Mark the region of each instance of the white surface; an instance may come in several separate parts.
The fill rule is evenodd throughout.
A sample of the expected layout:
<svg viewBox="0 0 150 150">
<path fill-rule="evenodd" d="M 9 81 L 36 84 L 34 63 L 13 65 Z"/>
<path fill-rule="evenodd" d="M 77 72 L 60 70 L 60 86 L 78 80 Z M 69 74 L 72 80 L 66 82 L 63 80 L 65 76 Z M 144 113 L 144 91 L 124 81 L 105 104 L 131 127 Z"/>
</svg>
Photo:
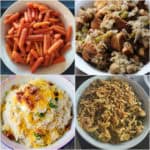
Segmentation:
<svg viewBox="0 0 150 150">
<path fill-rule="evenodd" d="M 144 121 L 144 129 L 142 133 L 138 136 L 129 141 L 114 145 L 112 144 L 105 143 L 98 141 L 93 138 L 79 126 L 77 119 L 76 120 L 76 128 L 79 134 L 88 142 L 96 147 L 105 149 L 114 150 L 120 150 L 129 148 L 134 146 L 141 142 L 146 136 L 148 134 L 149 130 L 149 109 L 150 101 L 148 96 L 140 85 L 136 82 L 135 81 L 124 77 L 119 76 L 116 78 L 120 78 L 126 81 L 131 85 L 138 96 L 139 98 L 142 102 L 144 109 L 146 112 L 146 117 Z M 77 109 L 80 97 L 85 89 L 85 88 L 89 86 L 90 83 L 97 78 L 106 80 L 104 79 L 110 78 L 107 76 L 100 76 L 98 77 L 93 77 L 87 80 L 81 84 L 76 93 L 76 107 L 75 118 L 77 118 Z"/>
<path fill-rule="evenodd" d="M 17 74 L 32 74 L 30 71 L 30 67 L 28 66 L 15 63 L 10 59 L 6 51 L 5 47 L 5 43 L 4 39 L 7 29 L 8 31 L 8 26 L 3 24 L 4 16 L 8 14 L 10 14 L 14 12 L 19 11 L 25 8 L 26 6 L 25 7 L 26 2 L 30 2 L 33 0 L 27 0 L 25 1 L 18 1 L 12 4 L 5 12 L 2 17 L 1 22 L 1 28 L 2 26 L 1 35 L 1 44 L 2 42 L 1 49 L 1 57 L 6 66 L 13 72 Z M 70 50 L 69 49 L 67 53 L 65 53 L 66 62 L 54 65 L 47 67 L 42 67 L 38 69 L 35 73 L 36 74 L 59 74 L 63 72 L 69 68 L 73 62 L 75 54 L 75 36 L 72 37 L 72 46 Z M 72 14 L 68 8 L 61 3 L 57 1 L 44 1 L 40 0 L 38 1 L 49 6 L 53 9 L 59 11 L 61 14 L 61 18 L 67 28 L 68 25 L 72 25 L 73 29 L 73 35 L 75 34 L 74 16 Z"/>
<path fill-rule="evenodd" d="M 99 70 L 95 67 L 94 67 L 88 63 L 81 57 L 76 53 L 75 56 L 75 66 L 83 72 L 89 75 L 113 75 L 110 73 Z M 93 2 L 92 0 L 85 0 L 87 1 L 83 0 L 84 1 L 80 0 L 76 0 L 75 5 L 75 14 L 77 15 L 79 11 L 80 7 L 82 7 L 86 8 L 92 6 Z M 141 68 L 141 70 L 134 74 L 137 75 L 142 75 L 147 73 L 150 72 L 150 62 L 148 63 Z M 150 1 L 148 0 L 146 0 L 149 6 L 150 6 Z"/>
<path fill-rule="evenodd" d="M 14 84 L 20 84 L 28 81 L 35 78 L 40 78 L 44 79 L 48 81 L 51 81 L 64 90 L 68 93 L 70 97 L 73 104 L 73 114 L 76 112 L 74 112 L 75 100 L 75 91 L 73 83 L 74 81 L 74 76 L 65 76 L 53 75 L 49 76 L 39 75 L 37 76 L 10 76 L 12 77 L 5 79 L 7 80 L 2 81 L 2 85 L 1 85 L 3 88 L 1 96 L 1 100 L 4 95 L 5 91 L 6 91 Z M 73 115 L 73 117 L 72 123 L 71 125 L 71 129 L 64 134 L 63 137 L 62 137 L 53 144 L 48 146 L 44 148 L 40 148 L 40 150 L 55 150 L 60 148 L 64 146 L 69 142 L 72 140 L 75 135 L 75 119 Z M 15 150 L 31 150 L 31 149 L 27 148 L 22 145 L 15 142 L 11 141 L 2 134 L 2 147 L 10 150 L 12 147 Z M 10 148 L 10 149 L 4 145 L 7 144 Z M 32 150 L 35 150 L 33 148 Z M 5 144 L 3 144 L 4 142 Z M 69 80 L 71 81 L 68 81 Z"/>
</svg>

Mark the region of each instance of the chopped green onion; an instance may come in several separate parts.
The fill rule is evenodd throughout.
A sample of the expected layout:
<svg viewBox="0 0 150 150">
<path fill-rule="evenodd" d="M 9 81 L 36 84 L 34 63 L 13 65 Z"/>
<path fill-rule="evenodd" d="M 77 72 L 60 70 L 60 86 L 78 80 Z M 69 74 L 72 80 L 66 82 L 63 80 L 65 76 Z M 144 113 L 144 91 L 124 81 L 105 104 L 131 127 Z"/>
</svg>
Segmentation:
<svg viewBox="0 0 150 150">
<path fill-rule="evenodd" d="M 51 102 L 50 101 L 49 106 L 52 108 L 57 108 L 57 105 L 56 105 Z"/>
<path fill-rule="evenodd" d="M 41 135 L 37 133 L 34 133 L 34 135 L 38 141 L 39 140 L 41 139 Z"/>
<path fill-rule="evenodd" d="M 39 117 L 44 117 L 45 115 L 45 113 L 39 113 Z"/>
</svg>

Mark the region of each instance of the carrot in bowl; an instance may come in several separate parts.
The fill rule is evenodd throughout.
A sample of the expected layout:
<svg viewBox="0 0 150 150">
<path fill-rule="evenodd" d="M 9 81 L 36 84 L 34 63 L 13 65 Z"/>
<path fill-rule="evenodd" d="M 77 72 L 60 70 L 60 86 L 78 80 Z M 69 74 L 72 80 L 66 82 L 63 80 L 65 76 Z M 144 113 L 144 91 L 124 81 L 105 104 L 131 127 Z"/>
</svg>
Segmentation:
<svg viewBox="0 0 150 150">
<path fill-rule="evenodd" d="M 33 2 L 29 2 L 26 9 L 20 12 L 17 12 L 6 16 L 4 20 L 4 24 L 8 24 L 10 26 L 5 37 L 6 39 L 6 48 L 7 52 L 10 57 L 14 62 L 23 64 L 30 65 L 31 69 L 31 72 L 34 73 L 40 66 L 42 67 L 47 66 L 58 63 L 64 62 L 65 60 L 64 54 L 71 46 L 72 27 L 70 26 L 66 28 L 64 24 L 61 19 L 61 15 L 59 12 L 52 9 L 45 5 L 39 3 Z"/>
</svg>

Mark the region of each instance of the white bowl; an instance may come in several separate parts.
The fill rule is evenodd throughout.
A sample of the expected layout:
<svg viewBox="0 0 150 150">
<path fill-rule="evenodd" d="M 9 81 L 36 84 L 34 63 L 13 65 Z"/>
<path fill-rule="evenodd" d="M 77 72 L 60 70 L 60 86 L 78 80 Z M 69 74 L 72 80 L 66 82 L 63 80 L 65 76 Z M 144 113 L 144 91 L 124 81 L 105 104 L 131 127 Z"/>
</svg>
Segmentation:
<svg viewBox="0 0 150 150">
<path fill-rule="evenodd" d="M 145 75 L 144 78 L 144 80 L 149 89 L 150 89 L 150 75 Z"/>
<path fill-rule="evenodd" d="M 79 124 L 77 119 L 78 111 L 78 106 L 80 98 L 85 89 L 94 81 L 94 80 L 99 79 L 105 80 L 111 77 L 108 76 L 96 76 L 98 77 L 94 77 L 90 78 L 81 84 L 79 88 L 77 89 L 76 96 L 76 110 L 75 114 L 76 122 L 76 128 L 79 134 L 88 142 L 94 146 L 100 148 L 112 150 L 118 150 L 127 149 L 136 145 L 142 141 L 145 138 L 149 131 L 149 105 L 150 103 L 149 98 L 148 96 L 140 85 L 134 81 L 129 79 L 122 76 L 115 77 L 121 79 L 122 79 L 126 81 L 131 85 L 141 101 L 142 101 L 143 107 L 146 112 L 146 117 L 144 121 L 144 129 L 140 135 L 128 141 L 117 144 L 113 144 L 105 143 L 98 141 L 90 136 L 85 130 L 81 128 Z"/>
<path fill-rule="evenodd" d="M 72 46 L 65 55 L 66 61 L 67 62 L 61 63 L 47 67 L 42 67 L 37 70 L 35 74 L 58 74 L 62 73 L 70 67 L 73 62 L 75 54 L 75 38 L 74 34 L 75 32 L 74 17 L 68 8 L 65 6 L 60 2 L 56 0 L 54 1 L 46 1 L 38 0 L 35 2 L 41 2 L 39 3 L 45 4 L 52 8 L 52 9 L 56 10 L 61 13 L 61 18 L 67 28 L 68 25 L 70 25 L 74 28 L 73 29 Z M 3 24 L 4 19 L 5 15 L 13 13 L 17 11 L 18 12 L 26 8 L 26 3 L 29 2 L 34 1 L 32 0 L 28 0 L 24 1 L 17 1 L 12 4 L 4 13 L 1 20 L 1 57 L 6 66 L 13 72 L 17 74 L 31 74 L 29 66 L 18 64 L 12 61 L 8 55 L 5 46 L 5 40 L 4 38 L 8 29 L 8 26 Z"/>
<path fill-rule="evenodd" d="M 80 70 L 85 73 L 89 75 L 112 75 L 111 73 L 102 71 L 98 69 L 95 67 L 94 67 L 88 63 L 80 56 L 76 53 L 75 56 L 75 66 Z M 84 1 L 86 0 L 80 1 L 82 0 L 76 0 L 75 3 L 75 14 L 77 17 L 80 7 L 82 7 L 87 8 L 93 5 L 93 1 L 89 0 Z M 150 62 L 149 62 L 141 68 L 138 72 L 134 73 L 136 75 L 142 75 L 147 73 L 150 72 Z M 150 9 L 150 1 L 148 0 L 146 0 L 147 3 Z"/>
<path fill-rule="evenodd" d="M 28 82 L 29 80 L 39 78 L 44 79 L 48 81 L 52 81 L 54 83 L 59 87 L 67 92 L 70 97 L 73 106 L 72 107 L 73 116 L 72 120 L 71 127 L 62 137 L 52 144 L 47 146 L 47 147 L 40 148 L 40 150 L 55 150 L 59 149 L 64 146 L 68 143 L 74 138 L 75 134 L 75 112 L 74 108 L 75 104 L 75 90 L 73 85 L 69 81 L 62 77 L 58 75 L 53 75 L 45 76 L 47 75 L 29 76 L 14 76 L 12 75 L 11 77 L 2 82 L 1 87 L 2 87 L 1 96 L 1 100 L 7 90 L 9 90 L 12 85 L 16 84 L 20 84 Z M 1 139 L 3 144 L 10 149 L 19 150 L 36 150 L 34 149 L 28 148 L 21 144 L 19 144 L 15 142 L 10 140 L 5 136 L 2 133 Z"/>
</svg>

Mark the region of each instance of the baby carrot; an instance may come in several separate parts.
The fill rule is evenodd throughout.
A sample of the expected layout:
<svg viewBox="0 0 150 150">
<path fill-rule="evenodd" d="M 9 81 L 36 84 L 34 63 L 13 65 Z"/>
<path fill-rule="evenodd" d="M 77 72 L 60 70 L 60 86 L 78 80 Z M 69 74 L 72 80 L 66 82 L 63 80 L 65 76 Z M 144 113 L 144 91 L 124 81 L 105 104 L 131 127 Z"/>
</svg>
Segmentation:
<svg viewBox="0 0 150 150">
<path fill-rule="evenodd" d="M 43 34 L 48 32 L 52 29 L 50 28 L 43 28 L 41 29 L 35 29 L 33 32 L 33 33 L 38 34 L 44 33 Z"/>
<path fill-rule="evenodd" d="M 47 25 L 49 25 L 49 22 L 47 21 L 43 21 L 45 22 L 38 22 L 33 24 L 34 29 L 35 28 L 37 28 Z"/>
<path fill-rule="evenodd" d="M 35 35 L 29 35 L 27 39 L 33 41 L 42 41 L 44 36 L 43 34 L 37 34 Z"/>
<path fill-rule="evenodd" d="M 61 39 L 59 40 L 52 45 L 48 50 L 49 55 L 50 54 L 53 53 L 53 52 L 58 50 L 61 46 L 63 44 L 63 40 Z"/>
<path fill-rule="evenodd" d="M 54 25 L 50 28 L 53 30 L 62 34 L 63 35 L 67 34 L 66 33 L 64 28 L 56 25 Z"/>
<path fill-rule="evenodd" d="M 18 19 L 20 14 L 18 12 L 13 14 L 4 21 L 5 24 L 9 24 L 13 22 Z"/>
<path fill-rule="evenodd" d="M 47 55 L 46 54 L 44 62 L 44 66 L 48 66 L 50 57 L 51 56 Z"/>
<path fill-rule="evenodd" d="M 12 58 L 15 62 L 25 64 L 25 61 L 24 60 L 18 52 L 14 51 L 12 53 Z"/>
<path fill-rule="evenodd" d="M 7 42 L 6 45 L 6 49 L 8 54 L 12 59 L 12 51 L 10 46 Z"/>
<path fill-rule="evenodd" d="M 31 67 L 31 71 L 33 74 L 42 63 L 44 59 L 43 57 L 39 57 L 33 64 Z"/>
<path fill-rule="evenodd" d="M 65 61 L 65 57 L 64 56 L 60 56 L 54 60 L 52 64 L 56 64 L 61 63 Z"/>
<path fill-rule="evenodd" d="M 72 26 L 69 26 L 66 32 L 66 42 L 67 42 L 71 41 L 72 33 Z"/>
<path fill-rule="evenodd" d="M 48 51 L 48 49 L 51 43 L 50 39 L 50 35 L 49 34 L 45 34 L 44 37 L 43 45 L 43 49 L 44 55 L 46 55 Z"/>
<path fill-rule="evenodd" d="M 65 53 L 71 46 L 71 43 L 69 42 L 67 42 L 61 50 L 61 54 Z"/>
<path fill-rule="evenodd" d="M 31 49 L 31 53 L 33 56 L 34 57 L 37 59 L 39 57 L 37 52 L 33 49 Z"/>
<path fill-rule="evenodd" d="M 27 28 L 23 28 L 21 34 L 19 42 L 19 47 L 23 47 L 24 44 L 27 36 L 28 29 Z"/>
</svg>

